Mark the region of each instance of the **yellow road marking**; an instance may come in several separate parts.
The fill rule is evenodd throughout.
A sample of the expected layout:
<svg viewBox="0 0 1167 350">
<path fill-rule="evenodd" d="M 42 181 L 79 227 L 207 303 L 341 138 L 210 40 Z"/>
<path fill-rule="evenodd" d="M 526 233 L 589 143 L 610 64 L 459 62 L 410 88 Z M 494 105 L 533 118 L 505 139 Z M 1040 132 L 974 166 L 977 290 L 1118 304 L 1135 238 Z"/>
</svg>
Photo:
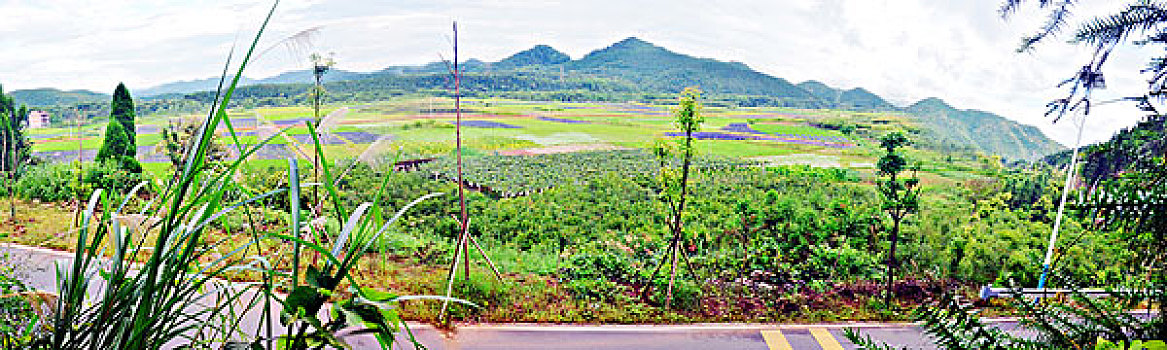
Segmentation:
<svg viewBox="0 0 1167 350">
<path fill-rule="evenodd" d="M 844 349 L 840 343 L 831 335 L 827 329 L 823 328 L 809 328 L 809 331 L 824 350 L 842 350 Z"/>
<path fill-rule="evenodd" d="M 794 350 L 779 329 L 773 329 L 771 330 L 761 330 L 761 334 L 765 342 L 770 350 Z"/>
</svg>

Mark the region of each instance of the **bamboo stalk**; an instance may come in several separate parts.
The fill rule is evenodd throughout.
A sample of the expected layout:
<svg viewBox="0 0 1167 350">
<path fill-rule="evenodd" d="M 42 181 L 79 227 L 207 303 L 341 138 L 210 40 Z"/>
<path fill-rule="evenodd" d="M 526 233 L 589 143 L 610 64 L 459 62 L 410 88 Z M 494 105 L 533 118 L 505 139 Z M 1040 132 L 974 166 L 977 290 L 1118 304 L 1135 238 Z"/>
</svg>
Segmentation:
<svg viewBox="0 0 1167 350">
<path fill-rule="evenodd" d="M 463 235 L 459 235 L 459 240 L 456 246 L 454 259 L 452 261 L 450 270 L 448 274 L 448 281 L 446 290 L 446 297 L 443 301 L 443 305 L 439 315 L 439 320 L 445 319 L 445 314 L 449 304 L 449 300 L 452 296 L 452 289 L 454 280 L 456 276 L 458 260 L 462 252 L 462 241 L 465 237 L 464 233 Z"/>
<path fill-rule="evenodd" d="M 489 266 L 494 273 L 496 277 L 499 281 L 503 281 L 500 273 L 493 262 L 489 257 L 484 250 L 473 236 L 468 235 L 467 237 L 469 237 L 471 242 L 472 242 L 477 250 L 481 253 L 483 257 L 487 262 Z"/>
<path fill-rule="evenodd" d="M 463 169 L 462 148 L 461 134 L 460 130 L 462 115 L 460 105 L 460 73 L 458 57 L 458 36 L 457 23 L 453 22 L 454 79 L 456 124 L 456 141 L 457 167 L 459 187 L 459 199 L 461 215 L 461 230 L 464 235 L 468 235 L 468 214 L 465 202 Z M 464 279 L 469 281 L 470 273 L 470 265 L 468 253 L 464 255 Z M 468 252 L 468 243 L 464 238 L 461 243 L 461 249 Z"/>
</svg>

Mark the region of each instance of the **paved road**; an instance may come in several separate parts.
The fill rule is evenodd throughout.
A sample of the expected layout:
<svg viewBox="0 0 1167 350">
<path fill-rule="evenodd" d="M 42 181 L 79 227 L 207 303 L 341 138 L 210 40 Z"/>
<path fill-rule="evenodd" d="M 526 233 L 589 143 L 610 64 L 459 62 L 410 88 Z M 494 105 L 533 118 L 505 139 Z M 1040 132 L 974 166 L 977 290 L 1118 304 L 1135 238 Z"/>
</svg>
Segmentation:
<svg viewBox="0 0 1167 350">
<path fill-rule="evenodd" d="M 857 328 L 863 334 L 895 346 L 922 349 L 934 348 L 918 328 L 911 324 L 854 323 L 819 325 L 727 325 L 723 324 L 711 325 L 660 326 L 642 325 L 560 326 L 528 325 L 461 325 L 453 334 L 445 334 L 426 325 L 415 324 L 410 325 L 420 342 L 430 349 L 648 349 L 675 350 L 698 349 L 856 349 L 844 336 L 844 328 Z M 7 255 L 7 263 L 13 263 L 21 269 L 21 277 L 33 287 L 55 292 L 54 262 L 66 264 L 72 259 L 69 253 L 20 246 L 0 244 L 0 257 Z M 375 340 L 367 336 L 345 336 L 356 349 L 379 349 Z M 1015 328 L 1015 323 L 1004 322 L 999 325 L 1006 329 Z M 258 315 L 248 315 L 251 323 L 258 322 Z M 413 346 L 400 346 L 409 350 Z"/>
<path fill-rule="evenodd" d="M 428 327 L 415 330 L 423 344 L 430 349 L 630 349 L 680 350 L 685 349 L 755 349 L 759 350 L 802 349 L 857 349 L 844 336 L 844 328 L 857 327 L 862 333 L 896 346 L 917 349 L 934 349 L 917 327 L 907 324 L 848 324 L 844 325 L 710 325 L 674 326 L 461 326 L 451 337 L 443 337 Z"/>
</svg>

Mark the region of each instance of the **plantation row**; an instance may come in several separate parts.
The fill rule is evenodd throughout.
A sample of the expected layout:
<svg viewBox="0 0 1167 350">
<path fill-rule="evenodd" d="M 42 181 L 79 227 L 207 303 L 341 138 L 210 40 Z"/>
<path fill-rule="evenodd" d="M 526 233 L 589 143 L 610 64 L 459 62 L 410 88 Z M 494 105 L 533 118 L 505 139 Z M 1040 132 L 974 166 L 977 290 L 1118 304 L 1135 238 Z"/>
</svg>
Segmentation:
<svg viewBox="0 0 1167 350">
<path fill-rule="evenodd" d="M 538 191 L 556 186 L 572 184 L 581 185 L 610 173 L 626 176 L 650 176 L 659 171 L 660 164 L 655 156 L 644 150 L 620 150 L 616 151 L 597 151 L 518 156 L 476 156 L 463 158 L 463 176 L 469 185 L 505 197 Z M 430 173 L 439 179 L 457 179 L 456 157 L 446 156 L 420 166 L 416 170 Z M 750 166 L 750 162 L 721 158 L 700 158 L 695 166 L 700 169 L 724 169 L 733 167 Z"/>
</svg>

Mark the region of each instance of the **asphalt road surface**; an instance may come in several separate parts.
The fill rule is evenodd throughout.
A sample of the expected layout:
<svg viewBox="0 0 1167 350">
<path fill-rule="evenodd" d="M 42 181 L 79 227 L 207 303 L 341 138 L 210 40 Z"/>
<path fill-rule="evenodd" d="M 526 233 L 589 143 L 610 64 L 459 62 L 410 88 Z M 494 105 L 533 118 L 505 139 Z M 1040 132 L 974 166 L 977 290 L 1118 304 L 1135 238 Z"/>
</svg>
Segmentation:
<svg viewBox="0 0 1167 350">
<path fill-rule="evenodd" d="M 672 350 L 693 349 L 754 349 L 758 350 L 813 349 L 857 349 L 844 336 L 844 328 L 858 328 L 861 333 L 895 346 L 922 349 L 934 348 L 917 327 L 910 324 L 851 324 L 829 325 L 750 325 L 637 326 L 524 326 L 504 325 L 460 326 L 453 335 L 442 336 L 432 329 L 424 326 L 414 330 L 422 344 L 431 349 L 646 349 Z M 376 345 L 354 342 L 355 346 Z"/>
<path fill-rule="evenodd" d="M 857 328 L 861 334 L 897 347 L 920 349 L 934 348 L 918 326 L 908 323 L 849 323 L 844 324 L 795 325 L 727 324 L 665 326 L 643 325 L 598 325 L 592 326 L 570 325 L 462 325 L 451 333 L 445 333 L 426 325 L 411 324 L 410 328 L 420 343 L 429 349 L 647 349 L 674 350 L 697 349 L 857 349 L 844 335 L 844 329 Z M 3 262 L 16 265 L 19 269 L 18 277 L 40 290 L 56 292 L 54 263 L 67 265 L 71 260 L 71 253 L 13 245 L 0 245 L 0 258 L 7 256 Z M 380 349 L 375 340 L 366 335 L 342 337 L 357 349 Z M 246 328 L 254 328 L 259 319 L 258 315 L 247 315 Z M 996 323 L 998 327 L 1008 330 L 1016 329 L 1016 322 L 1004 321 Z M 415 347 L 401 342 L 394 348 L 411 349 Z M 398 339 L 405 339 L 403 334 Z"/>
</svg>

